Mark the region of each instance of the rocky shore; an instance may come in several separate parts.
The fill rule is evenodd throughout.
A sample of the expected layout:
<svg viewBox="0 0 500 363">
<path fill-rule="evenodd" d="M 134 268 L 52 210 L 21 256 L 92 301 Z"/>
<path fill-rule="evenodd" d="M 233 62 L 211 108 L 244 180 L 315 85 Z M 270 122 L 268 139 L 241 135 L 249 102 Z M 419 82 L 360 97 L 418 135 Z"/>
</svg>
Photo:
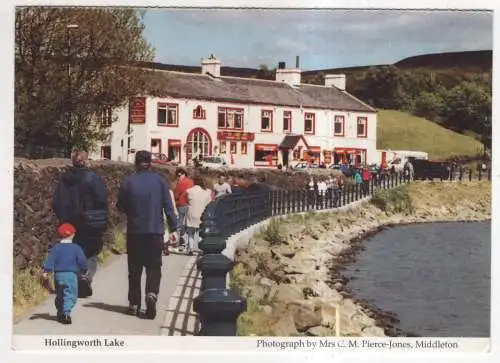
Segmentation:
<svg viewBox="0 0 500 363">
<path fill-rule="evenodd" d="M 343 266 L 354 261 L 366 237 L 388 227 L 402 224 L 453 221 L 478 221 L 491 219 L 491 184 L 487 182 L 465 183 L 430 183 L 422 182 L 403 187 L 396 192 L 399 199 L 403 194 L 410 201 L 403 210 L 389 195 L 389 201 L 381 210 L 380 203 L 366 202 L 355 208 L 343 212 L 317 213 L 289 216 L 285 219 L 275 220 L 253 238 L 245 250 L 238 251 L 236 259 L 237 263 L 231 277 L 232 286 L 248 298 L 248 311 L 239 318 L 239 334 L 246 335 L 296 336 L 334 336 L 336 332 L 336 316 L 340 317 L 340 336 L 409 336 L 393 327 L 398 318 L 389 312 L 380 311 L 368 302 L 356 299 L 349 290 L 347 279 L 342 276 Z"/>
</svg>

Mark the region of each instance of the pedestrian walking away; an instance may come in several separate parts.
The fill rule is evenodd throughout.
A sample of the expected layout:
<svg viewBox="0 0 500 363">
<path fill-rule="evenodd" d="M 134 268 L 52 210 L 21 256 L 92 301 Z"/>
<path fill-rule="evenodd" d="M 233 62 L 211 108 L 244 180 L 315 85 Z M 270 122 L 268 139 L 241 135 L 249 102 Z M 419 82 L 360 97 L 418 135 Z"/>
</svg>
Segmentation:
<svg viewBox="0 0 500 363">
<path fill-rule="evenodd" d="M 73 242 L 79 245 L 84 251 L 89 269 L 87 273 L 79 276 L 78 291 L 81 299 L 92 295 L 92 282 L 97 269 L 97 255 L 101 252 L 103 245 L 103 235 L 107 229 L 108 219 L 108 193 L 105 185 L 101 178 L 87 167 L 88 156 L 86 152 L 76 150 L 72 155 L 72 166 L 61 177 L 59 182 L 54 191 L 52 205 L 60 224 L 69 223 L 75 227 L 76 233 Z"/>
<path fill-rule="evenodd" d="M 194 185 L 193 180 L 187 176 L 187 172 L 182 168 L 177 168 L 176 171 L 177 182 L 174 191 L 175 201 L 177 208 L 178 212 L 179 238 L 179 252 L 183 252 L 186 247 L 186 240 L 184 224 L 186 210 L 188 205 L 187 198 L 186 194 L 188 189 Z"/>
<path fill-rule="evenodd" d="M 161 279 L 161 270 L 165 228 L 164 215 L 166 215 L 172 241 L 177 239 L 178 222 L 168 185 L 161 175 L 151 170 L 151 153 L 147 151 L 138 151 L 135 157 L 136 173 L 125 177 L 120 187 L 117 199 L 117 207 L 119 211 L 125 213 L 127 217 L 127 245 L 128 279 L 129 284 L 128 295 L 129 306 L 128 313 L 149 319 L 156 319 L 156 309 Z M 145 296 L 146 310 L 144 316 L 141 311 L 142 296 L 141 291 L 141 278 L 144 267 L 146 271 L 146 279 Z"/>
<path fill-rule="evenodd" d="M 76 231 L 73 225 L 66 223 L 58 227 L 57 232 L 61 239 L 56 245 L 52 247 L 43 265 L 43 269 L 42 278 L 45 286 L 48 286 L 49 273 L 54 273 L 54 284 L 56 292 L 55 305 L 57 313 L 57 321 L 64 324 L 72 324 L 71 313 L 77 301 L 78 295 L 78 275 L 88 269 L 87 260 L 83 250 L 79 245 L 72 243 Z"/>
<path fill-rule="evenodd" d="M 201 176 L 198 175 L 193 178 L 194 186 L 187 191 L 188 206 L 186 212 L 185 223 L 188 246 L 187 249 L 187 254 L 191 255 L 199 252 L 198 246 L 199 240 L 199 230 L 201 222 L 201 218 L 206 206 L 210 203 L 212 199 L 210 190 L 206 188 L 205 182 Z"/>
</svg>

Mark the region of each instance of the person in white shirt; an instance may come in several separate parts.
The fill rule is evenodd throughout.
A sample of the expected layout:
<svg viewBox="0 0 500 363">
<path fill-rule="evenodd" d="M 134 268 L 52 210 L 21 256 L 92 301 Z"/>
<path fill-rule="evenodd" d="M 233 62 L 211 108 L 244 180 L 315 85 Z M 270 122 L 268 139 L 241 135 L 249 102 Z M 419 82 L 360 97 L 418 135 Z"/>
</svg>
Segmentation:
<svg viewBox="0 0 500 363">
<path fill-rule="evenodd" d="M 218 182 L 214 184 L 213 189 L 213 190 L 215 194 L 215 198 L 218 198 L 232 193 L 231 186 L 226 182 L 225 177 L 222 173 L 220 176 L 219 174 Z"/>
<path fill-rule="evenodd" d="M 187 196 L 188 204 L 185 216 L 185 221 L 187 240 L 187 255 L 193 255 L 194 252 L 198 252 L 199 235 L 199 231 L 202 215 L 206 207 L 212 200 L 211 190 L 205 188 L 205 182 L 201 176 L 196 176 L 193 178 L 194 186 L 187 190 Z"/>
<path fill-rule="evenodd" d="M 327 183 L 323 179 L 318 182 L 318 189 L 319 199 L 320 205 L 323 205 L 324 200 L 326 196 L 327 190 Z"/>
</svg>

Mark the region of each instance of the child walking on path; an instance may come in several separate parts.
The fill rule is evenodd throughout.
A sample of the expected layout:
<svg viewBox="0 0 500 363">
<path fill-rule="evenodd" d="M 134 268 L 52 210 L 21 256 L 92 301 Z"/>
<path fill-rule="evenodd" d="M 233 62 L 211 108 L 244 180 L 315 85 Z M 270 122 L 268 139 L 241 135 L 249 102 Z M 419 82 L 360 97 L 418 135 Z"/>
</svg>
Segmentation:
<svg viewBox="0 0 500 363">
<path fill-rule="evenodd" d="M 54 272 L 54 281 L 56 292 L 55 304 L 57 311 L 57 320 L 64 324 L 72 324 L 71 313 L 76 303 L 78 295 L 78 275 L 87 271 L 87 260 L 83 251 L 79 245 L 72 243 L 73 238 L 76 232 L 75 227 L 70 224 L 66 223 L 59 226 L 57 231 L 61 239 L 51 250 L 43 266 L 43 280 L 48 281 L 48 272 Z"/>
</svg>

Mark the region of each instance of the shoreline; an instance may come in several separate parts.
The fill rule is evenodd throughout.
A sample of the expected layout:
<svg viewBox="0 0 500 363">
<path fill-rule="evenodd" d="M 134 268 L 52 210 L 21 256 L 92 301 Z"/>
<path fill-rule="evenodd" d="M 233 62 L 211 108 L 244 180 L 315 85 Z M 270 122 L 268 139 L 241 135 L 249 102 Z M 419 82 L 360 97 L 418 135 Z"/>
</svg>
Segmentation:
<svg viewBox="0 0 500 363">
<path fill-rule="evenodd" d="M 447 219 L 414 221 L 410 222 L 390 223 L 382 224 L 370 231 L 362 235 L 353 237 L 350 242 L 351 246 L 340 252 L 336 258 L 332 259 L 332 265 L 329 276 L 329 280 L 325 281 L 329 287 L 339 292 L 344 298 L 352 300 L 355 304 L 361 306 L 368 316 L 374 319 L 377 326 L 383 329 L 386 337 L 422 337 L 415 333 L 401 330 L 393 325 L 400 323 L 400 317 L 394 312 L 382 310 L 369 300 L 358 297 L 352 290 L 349 285 L 350 279 L 345 277 L 343 273 L 349 265 L 356 263 L 358 256 L 365 248 L 364 244 L 367 239 L 385 230 L 392 228 L 413 225 L 437 224 L 456 223 L 474 223 L 491 221 L 491 216 L 488 218 L 474 220 Z"/>
<path fill-rule="evenodd" d="M 491 184 L 469 184 L 442 186 L 420 183 L 416 183 L 406 188 L 413 202 L 413 211 L 393 212 L 394 207 L 385 212 L 368 202 L 364 202 L 354 208 L 341 212 L 319 213 L 303 216 L 290 216 L 277 222 L 281 227 L 285 243 L 273 244 L 266 241 L 263 232 L 254 236 L 247 248 L 239 251 L 236 260 L 238 268 L 233 274 L 236 280 L 235 286 L 241 294 L 251 298 L 251 308 L 240 320 L 244 330 L 252 334 L 265 334 L 285 336 L 295 335 L 334 336 L 335 311 L 340 305 L 340 327 L 342 336 L 418 336 L 410 332 L 404 332 L 394 326 L 399 320 L 395 313 L 380 310 L 372 302 L 356 297 L 343 273 L 347 265 L 355 262 L 367 238 L 387 228 L 417 224 L 460 222 L 467 223 L 491 220 Z M 270 324 L 271 328 L 258 327 L 261 320 Z M 284 319 L 277 318 L 278 313 L 285 314 Z"/>
</svg>

